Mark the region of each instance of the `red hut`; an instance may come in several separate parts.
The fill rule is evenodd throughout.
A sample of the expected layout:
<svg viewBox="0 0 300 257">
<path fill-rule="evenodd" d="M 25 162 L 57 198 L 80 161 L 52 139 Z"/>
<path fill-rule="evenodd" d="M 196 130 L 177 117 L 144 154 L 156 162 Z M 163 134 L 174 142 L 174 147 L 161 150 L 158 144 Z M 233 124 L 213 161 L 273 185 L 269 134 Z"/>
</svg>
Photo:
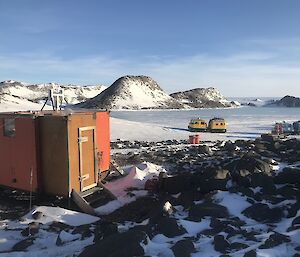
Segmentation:
<svg viewBox="0 0 300 257">
<path fill-rule="evenodd" d="M 0 176 L 0 185 L 30 191 L 64 196 L 68 198 L 73 190 L 77 192 L 82 192 L 97 186 L 100 174 L 109 170 L 110 157 L 109 114 L 107 111 L 68 112 L 64 111 L 44 111 L 42 112 L 32 112 L 0 113 L 0 124 L 2 128 L 2 133 L 0 133 L 0 161 L 1 165 Z"/>
</svg>

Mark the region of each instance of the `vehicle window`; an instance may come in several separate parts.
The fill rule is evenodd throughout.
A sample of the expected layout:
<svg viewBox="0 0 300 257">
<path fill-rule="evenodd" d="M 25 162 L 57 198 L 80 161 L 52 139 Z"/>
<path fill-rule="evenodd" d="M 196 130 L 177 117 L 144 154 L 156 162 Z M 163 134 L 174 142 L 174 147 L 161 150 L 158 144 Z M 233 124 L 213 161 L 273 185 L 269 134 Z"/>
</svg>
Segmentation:
<svg viewBox="0 0 300 257">
<path fill-rule="evenodd" d="M 220 125 L 218 124 L 220 123 L 216 123 L 216 126 Z"/>
<path fill-rule="evenodd" d="M 203 122 L 200 123 L 203 125 L 205 125 L 205 123 Z"/>
<path fill-rule="evenodd" d="M 10 118 L 8 119 L 4 119 L 4 136 L 9 137 L 14 137 L 15 135 L 15 119 Z"/>
</svg>

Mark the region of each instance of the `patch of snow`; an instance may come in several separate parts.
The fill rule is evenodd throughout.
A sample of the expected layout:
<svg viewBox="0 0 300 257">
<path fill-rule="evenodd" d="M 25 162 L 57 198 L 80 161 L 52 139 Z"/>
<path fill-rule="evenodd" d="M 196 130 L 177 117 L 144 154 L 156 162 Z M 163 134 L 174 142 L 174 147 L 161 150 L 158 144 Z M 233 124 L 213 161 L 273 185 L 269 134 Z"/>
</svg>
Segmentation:
<svg viewBox="0 0 300 257">
<path fill-rule="evenodd" d="M 38 222 L 44 224 L 48 224 L 53 222 L 54 221 L 59 222 L 70 225 L 71 226 L 79 226 L 81 225 L 93 223 L 99 220 L 99 217 L 97 217 L 90 215 L 73 211 L 58 207 L 39 206 L 32 211 L 25 215 L 20 223 L 23 224 L 28 224 L 32 222 Z M 33 219 L 31 215 L 35 212 L 40 212 L 43 214 L 41 218 L 37 220 Z"/>
<path fill-rule="evenodd" d="M 184 220 L 182 219 L 177 222 L 182 225 L 186 230 L 188 232 L 189 236 L 196 236 L 197 234 L 198 233 L 204 230 L 212 228 L 210 226 L 210 219 L 208 218 L 204 218 L 206 219 L 203 219 L 199 222 L 190 221 L 188 220 Z"/>
<path fill-rule="evenodd" d="M 147 243 L 145 244 L 141 243 L 142 248 L 143 247 L 145 254 L 145 256 L 160 257 L 174 257 L 174 255 L 171 249 L 170 250 L 171 244 L 170 242 L 169 244 L 170 239 L 161 234 L 158 234 L 160 235 L 156 235 L 151 241 L 148 237 Z"/>
<path fill-rule="evenodd" d="M 242 220 L 246 218 L 245 217 L 241 212 L 245 209 L 252 205 L 246 200 L 247 198 L 243 196 L 225 191 L 218 191 L 213 197 L 216 203 L 217 203 L 226 207 L 231 215 L 238 217 Z"/>
</svg>

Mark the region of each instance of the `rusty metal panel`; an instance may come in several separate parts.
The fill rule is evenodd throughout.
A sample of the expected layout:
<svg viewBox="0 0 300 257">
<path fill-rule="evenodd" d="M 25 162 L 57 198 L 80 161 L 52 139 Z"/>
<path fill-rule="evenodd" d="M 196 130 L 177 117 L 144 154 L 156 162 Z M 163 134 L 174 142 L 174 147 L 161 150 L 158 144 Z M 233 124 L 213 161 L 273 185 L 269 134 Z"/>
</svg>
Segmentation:
<svg viewBox="0 0 300 257">
<path fill-rule="evenodd" d="M 69 173 L 68 148 L 67 125 L 67 119 L 63 116 L 42 116 L 38 118 L 39 122 L 40 140 L 40 156 L 41 160 L 42 180 L 43 189 L 45 193 L 49 194 L 65 196 L 69 196 Z"/>
<path fill-rule="evenodd" d="M 110 165 L 110 131 L 109 116 L 109 112 L 96 112 L 96 137 L 98 149 L 97 160 L 98 158 L 98 167 L 101 172 L 108 170 Z"/>
<path fill-rule="evenodd" d="M 93 144 L 92 132 L 85 131 L 81 134 L 83 138 L 87 138 L 87 142 L 82 143 L 83 149 L 83 161 L 85 172 L 89 174 L 89 178 L 85 180 L 82 187 L 81 186 L 80 156 L 80 152 L 79 150 L 80 146 L 79 142 L 80 138 L 79 129 L 89 127 L 95 127 L 96 121 L 93 113 L 75 113 L 68 116 L 68 137 L 69 159 L 70 181 L 70 192 L 73 189 L 78 192 L 86 189 L 90 186 L 94 186 L 93 180 L 97 175 L 95 169 L 93 173 L 93 171 L 96 159 L 95 153 L 96 149 L 96 144 Z"/>
<path fill-rule="evenodd" d="M 26 116 L 20 116 L 11 114 L 9 115 L 0 115 L 0 125 L 2 129 L 0 131 L 0 161 L 1 165 L 0 172 L 0 184 L 6 186 L 19 189 L 36 192 L 39 188 L 38 180 L 37 163 L 36 138 L 35 121 L 34 117 L 30 115 Z M 9 134 L 5 134 L 4 120 L 9 118 L 13 124 L 13 133 Z"/>
</svg>

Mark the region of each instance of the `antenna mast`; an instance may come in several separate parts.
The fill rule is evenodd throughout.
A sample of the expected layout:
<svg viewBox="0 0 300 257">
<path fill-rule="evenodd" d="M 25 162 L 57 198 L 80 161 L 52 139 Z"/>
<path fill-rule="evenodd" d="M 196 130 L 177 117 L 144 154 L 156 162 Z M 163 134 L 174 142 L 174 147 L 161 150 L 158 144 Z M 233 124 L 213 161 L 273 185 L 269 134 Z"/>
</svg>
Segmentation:
<svg viewBox="0 0 300 257">
<path fill-rule="evenodd" d="M 64 94 L 64 90 L 60 88 L 56 91 L 53 89 L 51 89 L 49 90 L 47 99 L 44 104 L 41 110 L 43 110 L 48 101 L 50 101 L 53 109 L 54 111 L 61 110 L 62 108 L 62 104 L 65 99 Z"/>
</svg>

